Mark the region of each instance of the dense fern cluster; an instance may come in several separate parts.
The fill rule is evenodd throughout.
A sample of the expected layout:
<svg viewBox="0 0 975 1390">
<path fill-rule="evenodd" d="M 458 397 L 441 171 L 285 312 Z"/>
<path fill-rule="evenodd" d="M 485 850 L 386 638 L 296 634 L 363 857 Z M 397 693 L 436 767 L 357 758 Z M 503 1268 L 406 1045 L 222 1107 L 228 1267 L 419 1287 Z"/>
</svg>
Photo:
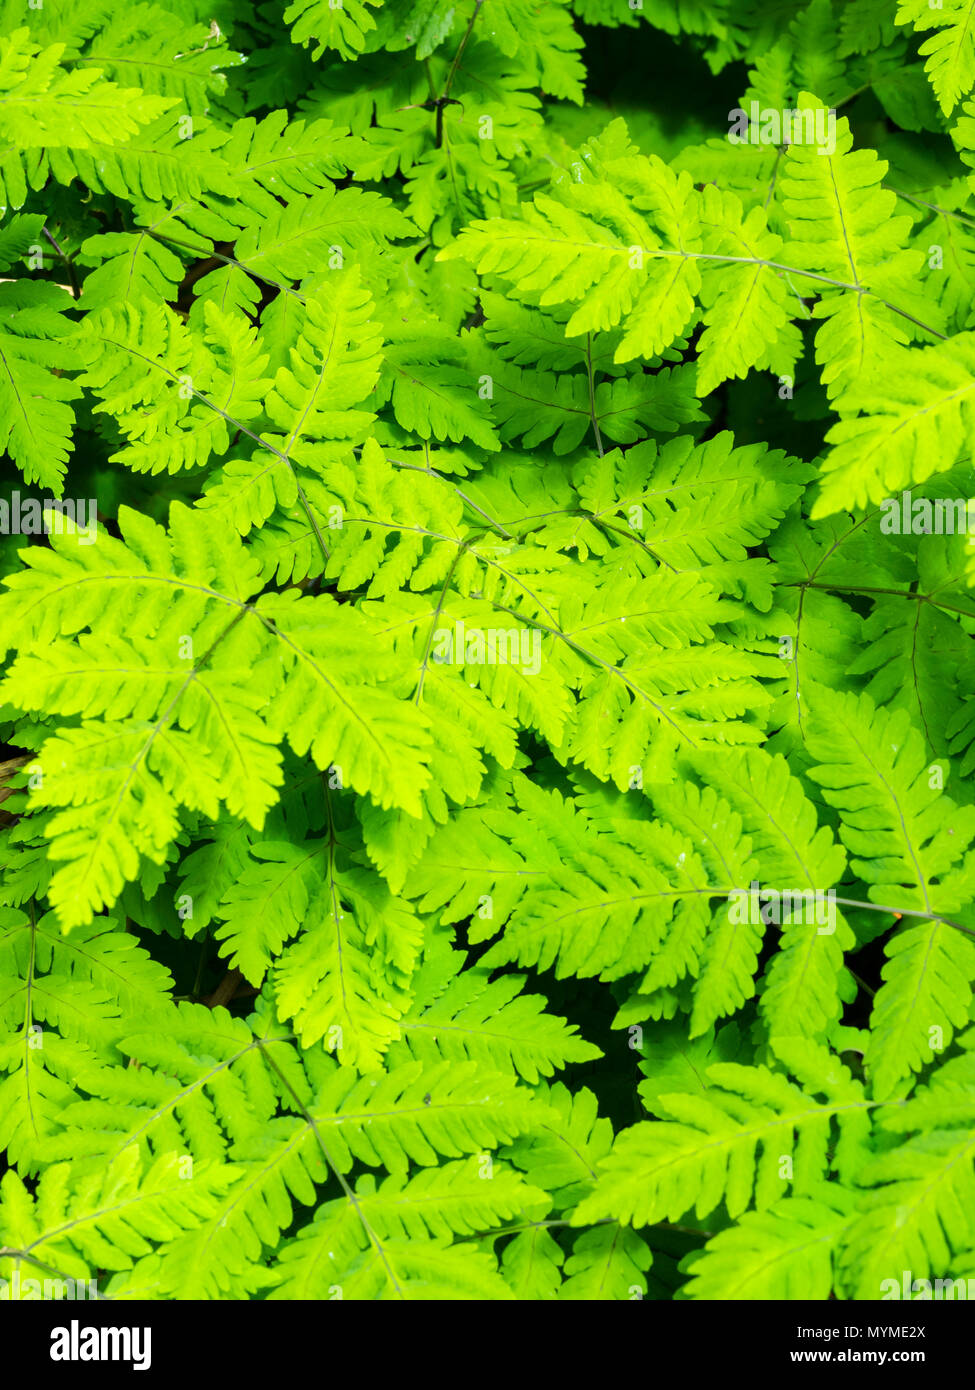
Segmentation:
<svg viewBox="0 0 975 1390">
<path fill-rule="evenodd" d="M 975 1277 L 975 723 L 973 442 L 975 438 L 975 24 L 961 0 L 339 0 L 0 1 L 0 577 L 0 1149 L 0 1277 L 90 1279 L 116 1299 L 874 1299 L 890 1280 Z M 729 139 L 729 110 L 781 113 L 828 140 Z"/>
</svg>

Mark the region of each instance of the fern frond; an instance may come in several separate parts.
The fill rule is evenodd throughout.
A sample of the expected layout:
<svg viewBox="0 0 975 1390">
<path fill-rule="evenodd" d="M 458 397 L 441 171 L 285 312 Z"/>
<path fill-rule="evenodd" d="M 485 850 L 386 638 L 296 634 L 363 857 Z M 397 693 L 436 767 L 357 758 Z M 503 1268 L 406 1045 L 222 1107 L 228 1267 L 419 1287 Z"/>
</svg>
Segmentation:
<svg viewBox="0 0 975 1390">
<path fill-rule="evenodd" d="M 761 1004 L 763 1018 L 771 1033 L 794 1034 L 798 1023 L 804 1036 L 822 1041 L 829 1025 L 838 1020 L 850 983 L 844 964 L 844 952 L 852 947 L 855 940 L 841 913 L 834 911 L 835 921 L 819 924 L 803 907 L 803 894 L 827 893 L 842 878 L 846 857 L 827 827 L 819 827 L 815 810 L 783 758 L 772 758 L 759 750 L 734 751 L 717 763 L 693 759 L 699 776 L 711 784 L 742 819 L 765 884 L 797 895 L 797 908 L 788 910 L 779 924 L 783 938 L 767 969 Z"/>
<path fill-rule="evenodd" d="M 846 1237 L 842 1253 L 843 1281 L 853 1298 L 881 1298 L 885 1280 L 893 1280 L 900 1290 L 903 1269 L 912 1271 L 912 1279 L 956 1272 L 955 1258 L 972 1248 L 972 1190 L 975 1185 L 975 1143 L 971 1132 L 975 1107 L 975 1074 L 971 1052 L 942 1063 L 932 1075 L 929 1085 L 916 1092 L 905 1104 L 884 1110 L 879 1121 L 881 1128 L 902 1137 L 897 1145 L 867 1163 L 857 1175 L 857 1184 L 870 1190 L 859 1204 L 859 1215 Z M 970 1047 L 971 1033 L 960 1040 Z"/>
<path fill-rule="evenodd" d="M 37 565 L 7 579 L 10 591 L 2 601 L 4 637 L 24 651 L 9 674 L 6 692 L 28 707 L 46 699 L 61 713 L 85 715 L 85 723 L 50 740 L 40 756 L 50 770 L 35 799 L 61 810 L 47 828 L 56 843 L 53 857 L 70 861 L 56 874 L 50 894 L 66 925 L 90 920 L 92 911 L 116 899 L 124 881 L 135 876 L 142 855 L 160 863 L 178 830 L 178 804 L 215 816 L 221 801 L 259 828 L 281 782 L 280 756 L 272 746 L 286 738 L 299 754 L 312 748 L 322 767 L 346 765 L 350 785 L 416 813 L 427 737 L 425 717 L 382 687 L 401 666 L 362 616 L 324 596 L 297 600 L 293 594 L 267 595 L 249 604 L 259 585 L 253 565 L 235 540 L 209 532 L 203 513 L 173 507 L 170 533 L 123 508 L 121 519 L 129 544 L 105 539 L 97 549 L 62 535 L 57 551 L 36 550 Z M 128 642 L 105 633 L 105 597 L 112 594 L 113 622 L 137 606 L 142 635 Z M 364 643 L 376 652 L 368 685 L 352 674 Z M 256 667 L 266 685 L 255 690 L 250 672 Z"/>
<path fill-rule="evenodd" d="M 853 150 L 853 136 L 846 118 L 835 118 L 835 152 L 830 153 L 814 143 L 791 144 L 786 152 L 781 179 L 784 214 L 791 229 L 788 254 L 794 265 L 844 287 L 824 290 L 815 309 L 816 316 L 827 320 L 817 334 L 817 358 L 824 365 L 823 380 L 833 396 L 866 376 L 878 378 L 893 347 L 908 341 L 903 323 L 888 305 L 910 303 L 922 260 L 918 252 L 903 249 L 910 220 L 895 215 L 896 197 L 881 185 L 887 166 L 870 150 Z M 802 93 L 797 109 L 814 116 L 823 107 Z"/>
<path fill-rule="evenodd" d="M 403 1039 L 391 1049 L 390 1065 L 397 1065 L 400 1056 L 408 1055 L 427 1064 L 440 1059 L 473 1060 L 501 1071 L 514 1070 L 531 1085 L 570 1062 L 587 1061 L 602 1055 L 601 1050 L 578 1036 L 575 1027 L 545 1011 L 541 997 L 521 993 L 525 977 L 507 975 L 492 981 L 489 972 L 475 968 L 457 972 L 444 991 L 429 1003 L 425 997 L 426 978 L 422 968 L 414 978 L 416 1002 L 400 1021 Z"/>
<path fill-rule="evenodd" d="M 165 5 L 138 2 L 121 11 L 112 5 L 96 4 L 80 15 L 86 32 L 69 46 L 71 61 L 102 70 L 116 80 L 129 82 L 143 92 L 178 99 L 194 117 L 203 115 L 214 98 L 226 90 L 227 80 L 220 68 L 234 66 L 239 59 L 214 36 L 205 23 L 185 23 L 190 16 L 179 16 Z M 52 38 L 63 33 L 63 23 L 51 24 Z"/>
<path fill-rule="evenodd" d="M 328 0 L 293 0 L 284 13 L 284 22 L 291 25 L 292 42 L 315 46 L 312 57 L 319 59 L 326 49 L 335 49 L 343 59 L 353 58 L 365 48 L 367 34 L 376 27 L 376 21 L 368 7 L 380 4 L 382 0 L 344 0 L 341 6 L 332 6 Z"/>
<path fill-rule="evenodd" d="M 197 1297 L 219 1297 L 228 1280 L 259 1260 L 262 1244 L 274 1244 L 292 1219 L 293 1201 L 312 1206 L 317 1188 L 331 1173 L 346 1174 L 357 1159 L 370 1167 L 381 1167 L 401 1182 L 411 1162 L 434 1170 L 435 1176 L 419 1180 L 420 1188 L 449 1196 L 451 1174 L 461 1171 L 458 1164 L 451 1168 L 445 1185 L 436 1166 L 440 1157 L 455 1159 L 504 1143 L 544 1114 L 544 1110 L 512 1081 L 468 1063 L 444 1063 L 429 1069 L 411 1062 L 389 1074 L 374 1073 L 359 1078 L 347 1067 L 325 1073 L 315 1095 L 302 1103 L 302 1116 L 281 1117 L 265 1125 L 258 1136 L 234 1148 L 235 1161 L 244 1165 L 248 1181 L 230 1192 L 209 1222 L 179 1241 L 166 1253 L 173 1271 Z M 323 1219 L 326 1244 L 319 1243 L 323 1228 L 312 1228 L 304 1246 L 296 1246 L 294 1277 L 301 1279 L 315 1275 L 302 1261 L 305 1253 L 315 1264 L 328 1249 L 327 1235 L 345 1238 L 350 1264 L 367 1245 L 374 1254 L 366 1263 L 366 1297 L 377 1296 L 373 1281 L 383 1260 L 383 1243 L 370 1224 L 363 1240 L 363 1218 L 351 1193 L 346 1194 L 352 1210 L 339 1208 L 335 1226 Z M 431 1214 L 427 1225 L 440 1230 L 450 1217 Z M 394 1185 L 389 1204 L 395 1212 Z M 429 1251 L 433 1259 L 442 1242 Z M 422 1267 L 424 1245 L 417 1259 Z"/>
<path fill-rule="evenodd" d="M 975 361 L 975 334 L 968 331 L 935 346 L 889 354 L 882 367 L 878 368 L 840 402 L 844 417 L 832 427 L 826 439 L 833 447 L 824 460 L 821 493 L 812 508 L 812 516 L 824 516 L 851 505 L 862 508 L 929 479 L 933 474 L 953 467 L 972 436 L 972 372 Z"/>
<path fill-rule="evenodd" d="M 677 1219 L 692 1208 L 703 1218 L 723 1200 L 733 1219 L 753 1203 L 761 1211 L 787 1194 L 781 1158 L 791 1158 L 791 1191 L 797 1196 L 810 1196 L 830 1170 L 831 1128 L 835 1118 L 841 1147 L 869 1126 L 868 1105 L 861 1086 L 823 1049 L 793 1038 L 778 1045 L 803 1072 L 801 1087 L 767 1068 L 718 1063 L 707 1069 L 717 1086 L 703 1096 L 660 1095 L 654 1103 L 661 1120 L 641 1123 L 623 1132 L 601 1167 L 593 1194 L 582 1201 L 573 1219 L 578 1223 L 611 1217 L 638 1225 Z"/>
<path fill-rule="evenodd" d="M 764 1211 L 746 1213 L 737 1224 L 713 1237 L 701 1251 L 688 1258 L 683 1268 L 690 1276 L 686 1296 L 703 1300 L 827 1300 L 834 1283 L 834 1259 L 853 1222 L 851 1193 L 835 1184 L 822 1184 L 812 1196 L 783 1198 Z"/>
<path fill-rule="evenodd" d="M 378 1185 L 370 1174 L 356 1183 L 354 1205 L 344 1199 L 323 1204 L 297 1238 L 281 1247 L 284 1280 L 273 1294 L 274 1298 L 324 1298 L 340 1289 L 344 1298 L 510 1298 L 490 1256 L 465 1241 L 449 1243 L 452 1235 L 471 1235 L 498 1226 L 529 1210 L 542 1215 L 549 1205 L 546 1193 L 529 1185 L 513 1170 L 495 1166 L 488 1181 L 482 1176 L 476 1159 L 465 1159 L 422 1170 L 408 1180 L 391 1176 Z"/>
<path fill-rule="evenodd" d="M 67 460 L 72 446 L 73 408 L 69 403 L 82 394 L 73 380 L 63 374 L 81 365 L 73 325 L 63 315 L 71 300 L 64 290 L 45 282 L 10 281 L 0 284 L 0 315 L 5 326 L 0 331 L 0 448 L 7 451 L 20 468 L 27 482 L 37 482 L 60 497 Z"/>
<path fill-rule="evenodd" d="M 892 939 L 872 1015 L 870 1043 L 865 1061 L 876 1095 L 886 1099 L 897 1082 L 932 1058 L 931 1028 L 940 1029 L 946 1042 L 965 1021 L 975 974 L 975 947 L 957 926 L 944 919 L 972 900 L 968 864 L 956 867 L 975 837 L 975 809 L 958 806 L 931 782 L 922 739 L 903 710 L 876 710 L 869 698 L 818 691 L 809 729 L 809 748 L 819 764 L 809 774 L 820 785 L 829 804 L 843 809 L 842 837 L 855 858 L 851 866 L 868 885 L 874 903 L 895 896 L 899 904 L 916 907 L 922 919 L 901 929 Z"/>
<path fill-rule="evenodd" d="M 173 105 L 172 98 L 144 94 L 140 88 L 122 88 L 104 79 L 99 68 L 71 71 L 60 65 L 65 46 L 59 42 L 42 49 L 31 41 L 28 29 L 22 28 L 0 38 L 0 91 L 3 95 L 0 117 L 0 139 L 9 140 L 23 148 L 70 146 L 83 149 L 92 144 L 114 144 L 133 134 Z"/>
<path fill-rule="evenodd" d="M 72 1170 L 70 1164 L 56 1164 L 43 1175 L 33 1197 L 15 1173 L 9 1170 L 0 1182 L 0 1228 L 5 1233 L 0 1265 L 7 1279 L 17 1270 L 22 1280 L 33 1277 L 37 1269 L 55 1270 L 64 1277 L 87 1281 L 98 1270 L 125 1270 L 157 1244 L 200 1224 L 215 1208 L 219 1197 L 238 1176 L 231 1167 L 198 1168 L 188 1182 L 178 1152 L 165 1155 L 145 1167 L 134 1149 L 105 1168 Z"/>
<path fill-rule="evenodd" d="M 945 0 L 943 7 L 933 8 L 924 0 L 899 0 L 895 21 L 899 25 L 911 24 L 920 34 L 932 29 L 934 33 L 921 45 L 920 52 L 927 60 L 926 69 L 943 112 L 949 116 L 961 98 L 967 95 L 975 84 L 975 31 L 973 31 L 971 9 L 966 0 Z"/>
</svg>

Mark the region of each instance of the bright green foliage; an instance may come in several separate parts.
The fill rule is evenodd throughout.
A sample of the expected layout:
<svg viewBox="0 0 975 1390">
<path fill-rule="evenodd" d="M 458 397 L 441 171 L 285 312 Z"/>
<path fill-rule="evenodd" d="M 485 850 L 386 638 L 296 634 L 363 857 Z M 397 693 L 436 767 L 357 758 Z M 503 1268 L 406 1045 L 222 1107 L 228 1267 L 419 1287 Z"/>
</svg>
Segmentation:
<svg viewBox="0 0 975 1390">
<path fill-rule="evenodd" d="M 911 24 L 920 32 L 934 31 L 920 47 L 920 54 L 927 57 L 926 69 L 943 112 L 950 114 L 961 98 L 968 94 L 975 85 L 975 32 L 973 28 L 971 6 L 964 0 L 945 0 L 941 5 L 933 7 L 925 0 L 900 0 L 896 16 L 897 24 Z"/>
<path fill-rule="evenodd" d="M 887 1279 L 964 1277 L 975 1245 L 975 597 L 973 450 L 975 446 L 975 13 L 967 0 L 680 0 L 343 0 L 147 0 L 122 8 L 93 0 L 0 1 L 0 1277 L 94 1280 L 109 1299 L 878 1299 Z"/>
</svg>

